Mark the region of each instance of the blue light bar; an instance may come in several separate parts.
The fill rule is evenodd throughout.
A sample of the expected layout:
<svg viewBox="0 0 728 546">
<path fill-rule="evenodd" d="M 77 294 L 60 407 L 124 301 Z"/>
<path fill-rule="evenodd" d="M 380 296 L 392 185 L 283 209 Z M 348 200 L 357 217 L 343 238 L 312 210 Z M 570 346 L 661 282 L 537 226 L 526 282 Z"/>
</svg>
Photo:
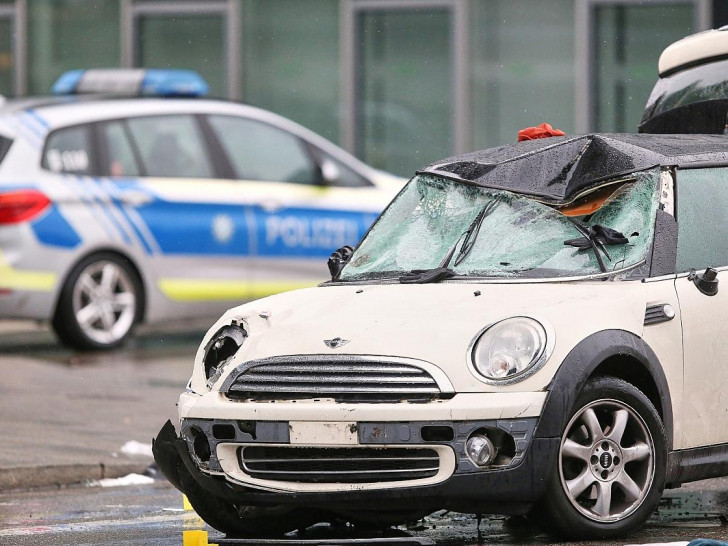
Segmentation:
<svg viewBox="0 0 728 546">
<path fill-rule="evenodd" d="M 127 96 L 188 97 L 206 96 L 209 89 L 207 82 L 197 73 L 191 70 L 171 69 L 90 69 L 88 70 L 75 70 L 64 73 L 55 83 L 52 88 L 52 93 L 56 95 L 81 94 L 91 93 Z"/>
</svg>

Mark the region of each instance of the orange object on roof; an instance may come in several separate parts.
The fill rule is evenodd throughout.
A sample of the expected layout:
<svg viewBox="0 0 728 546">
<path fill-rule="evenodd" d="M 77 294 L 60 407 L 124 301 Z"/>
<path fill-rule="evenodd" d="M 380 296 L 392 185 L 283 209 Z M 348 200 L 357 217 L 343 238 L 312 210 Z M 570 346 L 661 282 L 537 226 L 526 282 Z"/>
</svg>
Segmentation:
<svg viewBox="0 0 728 546">
<path fill-rule="evenodd" d="M 564 132 L 558 129 L 554 129 L 549 123 L 542 123 L 540 126 L 525 128 L 518 132 L 518 141 L 533 140 L 533 139 L 546 138 L 554 136 L 565 136 Z"/>
</svg>

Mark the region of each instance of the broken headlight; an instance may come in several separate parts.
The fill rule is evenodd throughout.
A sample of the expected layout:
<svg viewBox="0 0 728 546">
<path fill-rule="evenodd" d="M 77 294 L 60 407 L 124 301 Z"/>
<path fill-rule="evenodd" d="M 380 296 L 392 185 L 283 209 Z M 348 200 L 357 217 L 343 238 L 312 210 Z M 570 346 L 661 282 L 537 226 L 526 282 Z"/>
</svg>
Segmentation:
<svg viewBox="0 0 728 546">
<path fill-rule="evenodd" d="M 219 379 L 225 367 L 232 359 L 242 345 L 248 333 L 241 327 L 234 324 L 222 327 L 218 330 L 205 347 L 204 358 L 204 367 L 208 390 Z"/>
<path fill-rule="evenodd" d="M 476 371 L 487 380 L 494 382 L 506 382 L 517 381 L 524 378 L 534 372 L 544 363 L 548 356 L 547 351 L 547 336 L 546 331 L 542 324 L 533 319 L 525 317 L 515 317 L 500 321 L 488 327 L 476 336 L 471 352 L 472 363 Z"/>
</svg>

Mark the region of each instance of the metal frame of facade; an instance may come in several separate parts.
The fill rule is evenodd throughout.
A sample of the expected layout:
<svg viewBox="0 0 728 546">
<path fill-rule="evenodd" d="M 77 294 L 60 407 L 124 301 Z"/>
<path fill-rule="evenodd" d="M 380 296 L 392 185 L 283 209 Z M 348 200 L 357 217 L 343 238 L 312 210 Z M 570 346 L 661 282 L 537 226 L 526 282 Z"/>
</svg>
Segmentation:
<svg viewBox="0 0 728 546">
<path fill-rule="evenodd" d="M 359 59 L 357 18 L 365 12 L 433 8 L 446 10 L 451 14 L 452 77 L 451 96 L 453 103 L 453 153 L 461 153 L 470 149 L 472 142 L 470 63 L 470 0 L 339 0 L 341 117 L 341 145 L 352 152 L 356 149 L 357 127 L 356 111 L 358 95 L 357 68 Z M 224 55 L 228 98 L 235 100 L 244 100 L 242 82 L 245 68 L 242 61 L 242 27 L 244 11 L 239 0 L 209 0 L 205 2 L 191 2 L 187 0 L 154 1 L 142 0 L 120 0 L 120 67 L 133 67 L 138 54 L 138 25 L 140 17 L 180 14 L 218 15 L 224 18 L 226 33 Z M 595 129 L 595 56 L 596 46 L 594 38 L 595 12 L 598 7 L 608 5 L 645 5 L 644 0 L 573 0 L 575 61 L 574 66 L 575 132 L 582 133 Z M 0 4 L 0 17 L 13 20 L 15 74 L 13 79 L 15 94 L 22 95 L 27 92 L 28 34 L 28 0 L 16 0 L 14 4 Z M 712 23 L 712 0 L 650 0 L 649 5 L 681 4 L 694 6 L 696 31 L 709 29 Z"/>
</svg>

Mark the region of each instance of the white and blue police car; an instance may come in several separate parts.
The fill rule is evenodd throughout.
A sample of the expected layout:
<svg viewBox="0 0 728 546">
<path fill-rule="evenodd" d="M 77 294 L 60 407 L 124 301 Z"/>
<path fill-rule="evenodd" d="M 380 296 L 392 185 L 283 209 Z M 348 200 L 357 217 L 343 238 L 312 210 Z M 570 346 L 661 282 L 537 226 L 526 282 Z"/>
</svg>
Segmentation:
<svg viewBox="0 0 728 546">
<path fill-rule="evenodd" d="M 201 98 L 208 85 L 194 72 L 166 70 L 91 70 L 66 73 L 53 87 L 57 97 L 8 101 L 0 107 L 0 318 L 50 320 L 61 342 L 80 348 L 110 348 L 124 341 L 136 323 L 216 314 L 238 302 L 318 282 L 326 277 L 325 257 L 342 245 L 356 243 L 402 185 L 402 180 L 369 167 L 325 139 L 283 117 L 247 105 Z"/>
</svg>

